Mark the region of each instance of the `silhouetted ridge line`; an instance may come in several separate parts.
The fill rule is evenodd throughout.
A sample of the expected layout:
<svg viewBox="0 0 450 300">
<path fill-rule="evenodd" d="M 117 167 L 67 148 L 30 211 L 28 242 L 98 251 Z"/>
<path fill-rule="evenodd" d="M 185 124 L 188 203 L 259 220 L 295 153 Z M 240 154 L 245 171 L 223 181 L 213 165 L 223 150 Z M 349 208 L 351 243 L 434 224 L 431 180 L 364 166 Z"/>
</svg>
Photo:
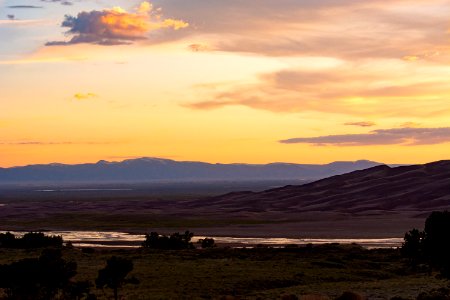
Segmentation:
<svg viewBox="0 0 450 300">
<path fill-rule="evenodd" d="M 346 174 L 334 176 L 303 185 L 291 185 L 253 193 L 243 192 L 237 192 L 208 199 L 208 205 L 220 207 L 226 204 L 235 208 L 242 207 L 253 207 L 259 210 L 292 213 L 320 211 L 337 211 L 345 213 L 359 213 L 373 211 L 379 212 L 392 210 L 401 211 L 416 211 L 420 212 L 446 209 L 450 209 L 450 161 L 446 160 L 422 165 L 403 166 L 394 168 L 384 165 L 375 166 L 367 169 L 355 171 Z M 194 201 L 191 205 L 195 205 Z"/>
<path fill-rule="evenodd" d="M 345 173 L 378 165 L 378 163 L 364 160 L 353 162 L 339 162 L 323 165 L 281 163 L 261 164 L 213 164 L 201 162 L 185 161 L 178 161 L 156 158 L 139 158 L 137 159 L 129 159 L 119 162 L 110 162 L 101 160 L 96 163 L 92 163 L 72 165 L 54 163 L 46 165 L 42 164 L 0 169 L 0 183 L 49 182 L 53 183 L 64 182 L 87 182 L 91 183 L 102 182 L 143 182 L 155 180 L 191 181 L 230 180 L 305 180 L 318 179 Z"/>
</svg>

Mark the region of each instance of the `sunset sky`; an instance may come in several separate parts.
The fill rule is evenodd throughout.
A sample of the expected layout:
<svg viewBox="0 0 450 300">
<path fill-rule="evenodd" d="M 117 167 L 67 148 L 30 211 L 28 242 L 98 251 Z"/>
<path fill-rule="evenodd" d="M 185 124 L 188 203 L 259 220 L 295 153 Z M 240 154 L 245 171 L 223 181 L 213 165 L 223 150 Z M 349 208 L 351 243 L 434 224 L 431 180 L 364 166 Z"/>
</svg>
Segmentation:
<svg viewBox="0 0 450 300">
<path fill-rule="evenodd" d="M 161 0 L 149 2 L 123 0 L 0 0 L 0 167 L 54 162 L 69 163 L 92 162 L 103 159 L 114 161 L 143 156 L 225 163 L 237 162 L 250 163 L 284 162 L 307 163 L 325 163 L 333 161 L 366 159 L 389 163 L 421 163 L 450 158 L 450 0 L 340 0 Z"/>
</svg>

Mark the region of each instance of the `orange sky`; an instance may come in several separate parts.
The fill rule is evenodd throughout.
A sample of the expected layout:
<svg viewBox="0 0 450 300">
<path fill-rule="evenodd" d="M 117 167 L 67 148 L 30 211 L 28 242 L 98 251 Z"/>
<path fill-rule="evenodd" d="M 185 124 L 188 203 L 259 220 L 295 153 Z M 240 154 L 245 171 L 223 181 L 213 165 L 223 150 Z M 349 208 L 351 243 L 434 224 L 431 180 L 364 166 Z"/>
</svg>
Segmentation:
<svg viewBox="0 0 450 300">
<path fill-rule="evenodd" d="M 260 163 L 273 162 L 324 163 L 339 160 L 369 159 L 387 163 L 420 163 L 449 158 L 450 148 L 450 46 L 449 2 L 445 1 L 374 0 L 369 3 L 353 0 L 337 1 L 273 0 L 224 1 L 170 0 L 150 2 L 130 1 L 84 1 L 66 5 L 56 2 L 31 1 L 28 8 L 19 8 L 15 0 L 2 0 L 0 4 L 0 36 L 5 42 L 0 47 L 0 166 L 5 167 L 38 163 L 62 162 L 67 163 L 93 162 L 101 159 L 120 160 L 132 157 L 152 156 L 184 160 Z"/>
</svg>

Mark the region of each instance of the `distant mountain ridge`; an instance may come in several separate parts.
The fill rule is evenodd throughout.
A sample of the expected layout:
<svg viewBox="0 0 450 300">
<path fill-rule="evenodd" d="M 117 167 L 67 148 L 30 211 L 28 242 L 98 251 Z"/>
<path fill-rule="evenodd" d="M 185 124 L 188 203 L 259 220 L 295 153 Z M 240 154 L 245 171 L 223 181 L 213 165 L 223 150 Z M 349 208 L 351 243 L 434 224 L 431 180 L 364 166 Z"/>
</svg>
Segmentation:
<svg viewBox="0 0 450 300">
<path fill-rule="evenodd" d="M 136 159 L 130 159 L 119 162 L 110 162 L 102 160 L 96 163 L 69 165 L 56 163 L 7 168 L 0 168 L 0 183 L 67 182 L 142 182 L 159 180 L 178 181 L 239 180 L 290 180 L 294 179 L 305 180 L 313 180 L 369 168 L 381 164 L 376 162 L 365 160 L 361 160 L 353 162 L 335 162 L 323 165 L 307 164 L 281 163 L 259 164 L 215 164 L 191 161 L 178 161 L 167 159 L 145 157 Z"/>
</svg>

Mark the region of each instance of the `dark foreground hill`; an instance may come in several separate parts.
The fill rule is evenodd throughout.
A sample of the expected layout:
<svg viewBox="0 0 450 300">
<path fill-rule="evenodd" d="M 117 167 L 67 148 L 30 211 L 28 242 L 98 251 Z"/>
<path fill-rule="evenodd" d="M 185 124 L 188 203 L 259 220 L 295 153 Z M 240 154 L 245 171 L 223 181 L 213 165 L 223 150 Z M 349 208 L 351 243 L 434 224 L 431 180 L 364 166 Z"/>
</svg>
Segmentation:
<svg viewBox="0 0 450 300">
<path fill-rule="evenodd" d="M 404 212 L 409 211 L 426 212 L 434 210 L 450 209 L 450 161 L 441 161 L 422 165 L 405 166 L 392 168 L 385 165 L 376 166 L 368 169 L 353 172 L 328 178 L 300 186 L 289 186 L 258 192 L 236 192 L 208 199 L 208 210 L 215 209 L 237 211 L 269 212 L 276 213 L 323 212 L 366 213 L 377 211 L 393 211 Z M 202 201 L 192 201 L 184 204 L 186 207 L 200 209 L 206 204 Z"/>
<path fill-rule="evenodd" d="M 307 180 L 323 178 L 379 165 L 379 163 L 364 160 L 353 162 L 336 162 L 324 165 L 279 163 L 274 163 L 261 165 L 253 164 L 213 164 L 200 162 L 178 161 L 154 158 L 140 158 L 127 160 L 120 162 L 99 161 L 98 163 L 71 165 L 59 164 L 34 165 L 10 168 L 0 168 L 0 183 L 41 183 L 82 182 L 86 183 L 123 182 L 145 182 L 158 180 L 167 181 L 196 181 L 229 180 Z"/>
</svg>

